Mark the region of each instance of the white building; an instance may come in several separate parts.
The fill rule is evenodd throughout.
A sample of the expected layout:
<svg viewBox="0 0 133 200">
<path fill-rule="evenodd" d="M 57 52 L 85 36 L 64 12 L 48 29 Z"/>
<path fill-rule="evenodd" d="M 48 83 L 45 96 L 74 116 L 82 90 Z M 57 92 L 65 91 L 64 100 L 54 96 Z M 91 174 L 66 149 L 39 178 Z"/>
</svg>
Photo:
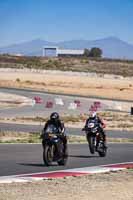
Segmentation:
<svg viewBox="0 0 133 200">
<path fill-rule="evenodd" d="M 43 56 L 46 57 L 51 57 L 66 56 L 80 56 L 84 54 L 84 50 L 69 49 L 60 49 L 56 46 L 47 46 L 43 47 Z"/>
</svg>

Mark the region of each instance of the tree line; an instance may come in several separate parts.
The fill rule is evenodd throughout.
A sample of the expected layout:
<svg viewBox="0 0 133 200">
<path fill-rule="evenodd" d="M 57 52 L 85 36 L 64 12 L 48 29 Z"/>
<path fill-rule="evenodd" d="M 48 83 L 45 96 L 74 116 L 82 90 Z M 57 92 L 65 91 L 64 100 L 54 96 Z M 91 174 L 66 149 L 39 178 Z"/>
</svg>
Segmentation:
<svg viewBox="0 0 133 200">
<path fill-rule="evenodd" d="M 102 57 L 102 53 L 103 53 L 101 49 L 96 47 L 91 48 L 90 50 L 86 48 L 85 50 L 84 48 L 84 56 L 87 57 Z"/>
</svg>

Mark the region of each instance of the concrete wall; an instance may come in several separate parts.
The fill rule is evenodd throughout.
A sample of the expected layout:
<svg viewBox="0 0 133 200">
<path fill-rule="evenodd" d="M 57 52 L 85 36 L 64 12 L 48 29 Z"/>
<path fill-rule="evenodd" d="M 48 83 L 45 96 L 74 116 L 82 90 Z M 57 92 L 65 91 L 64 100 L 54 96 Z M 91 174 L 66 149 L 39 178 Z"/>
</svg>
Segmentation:
<svg viewBox="0 0 133 200">
<path fill-rule="evenodd" d="M 65 49 L 58 49 L 57 52 L 57 54 L 64 55 L 83 55 L 84 51 L 85 50 L 79 50 Z"/>
</svg>

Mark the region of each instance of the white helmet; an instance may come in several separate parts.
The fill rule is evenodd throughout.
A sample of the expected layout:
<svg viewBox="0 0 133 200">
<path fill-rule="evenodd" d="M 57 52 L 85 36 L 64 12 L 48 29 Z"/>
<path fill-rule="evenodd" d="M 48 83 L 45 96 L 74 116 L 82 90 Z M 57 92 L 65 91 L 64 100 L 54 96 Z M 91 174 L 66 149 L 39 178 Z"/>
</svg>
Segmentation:
<svg viewBox="0 0 133 200">
<path fill-rule="evenodd" d="M 97 114 L 96 112 L 91 112 L 90 114 L 90 118 L 95 119 L 95 118 Z"/>
</svg>

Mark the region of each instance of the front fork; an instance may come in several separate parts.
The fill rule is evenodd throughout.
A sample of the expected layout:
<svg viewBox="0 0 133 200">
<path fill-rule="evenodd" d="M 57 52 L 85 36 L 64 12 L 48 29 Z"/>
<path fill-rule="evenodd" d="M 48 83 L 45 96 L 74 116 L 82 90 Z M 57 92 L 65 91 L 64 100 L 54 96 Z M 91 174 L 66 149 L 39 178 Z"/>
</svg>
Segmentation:
<svg viewBox="0 0 133 200">
<path fill-rule="evenodd" d="M 97 140 L 97 135 L 96 137 L 92 136 L 88 136 L 90 135 L 87 133 L 86 134 L 86 138 L 89 144 L 89 137 L 93 137 L 93 144 L 95 148 L 97 144 L 98 143 Z"/>
<path fill-rule="evenodd" d="M 100 134 L 98 133 L 97 132 L 95 141 L 96 145 L 95 144 L 96 148 L 96 150 L 98 146 L 100 141 Z"/>
<path fill-rule="evenodd" d="M 43 140 L 42 139 L 42 143 L 43 149 L 45 149 L 45 145 L 48 145 L 50 148 L 50 157 L 53 158 L 54 156 L 55 149 L 55 145 L 48 142 L 49 141 Z"/>
</svg>

